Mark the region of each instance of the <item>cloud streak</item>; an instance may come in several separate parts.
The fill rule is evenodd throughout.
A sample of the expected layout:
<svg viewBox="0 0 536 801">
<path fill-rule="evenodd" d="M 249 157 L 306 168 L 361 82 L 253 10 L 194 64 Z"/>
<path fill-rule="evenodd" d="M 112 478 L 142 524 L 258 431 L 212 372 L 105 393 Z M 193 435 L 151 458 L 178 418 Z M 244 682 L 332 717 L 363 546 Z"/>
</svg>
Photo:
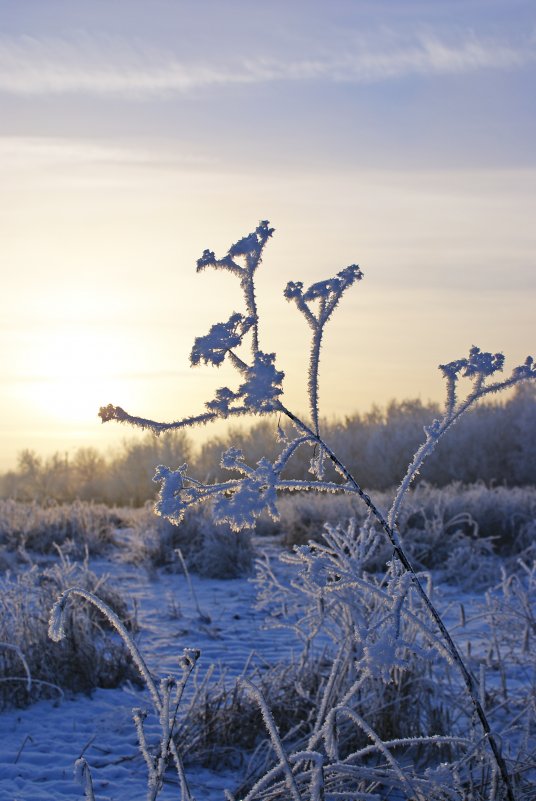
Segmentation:
<svg viewBox="0 0 536 801">
<path fill-rule="evenodd" d="M 20 96 L 81 94 L 99 96 L 123 96 L 141 99 L 189 92 L 206 87 L 275 82 L 344 82 L 358 84 L 380 83 L 410 76 L 465 74 L 488 69 L 507 70 L 522 68 L 536 62 L 536 44 L 531 38 L 520 44 L 470 37 L 449 42 L 427 33 L 409 41 L 388 43 L 362 40 L 343 48 L 333 47 L 332 52 L 296 57 L 255 56 L 218 62 L 214 57 L 203 61 L 181 60 L 176 54 L 119 39 L 83 37 L 75 40 L 23 37 L 0 37 L 0 92 Z"/>
<path fill-rule="evenodd" d="M 191 371 L 183 369 L 152 371 L 148 370 L 136 372 L 118 372 L 91 370 L 89 372 L 81 365 L 79 375 L 85 378 L 104 378 L 125 381 L 172 379 L 176 379 L 182 377 L 191 377 Z M 6 385 L 10 384 L 15 385 L 21 384 L 50 383 L 65 382 L 66 378 L 63 372 L 40 374 L 39 373 L 22 375 L 5 375 L 2 380 Z"/>
<path fill-rule="evenodd" d="M 206 157 L 194 154 L 184 147 L 163 153 L 159 150 L 128 145 L 115 146 L 110 143 L 95 142 L 89 139 L 34 136 L 30 137 L 0 136 L 0 170 L 18 172 L 22 170 L 32 171 L 40 168 L 86 166 L 93 168 L 98 165 L 106 167 L 110 165 L 139 167 L 164 166 L 197 166 L 212 165 L 213 161 Z"/>
</svg>

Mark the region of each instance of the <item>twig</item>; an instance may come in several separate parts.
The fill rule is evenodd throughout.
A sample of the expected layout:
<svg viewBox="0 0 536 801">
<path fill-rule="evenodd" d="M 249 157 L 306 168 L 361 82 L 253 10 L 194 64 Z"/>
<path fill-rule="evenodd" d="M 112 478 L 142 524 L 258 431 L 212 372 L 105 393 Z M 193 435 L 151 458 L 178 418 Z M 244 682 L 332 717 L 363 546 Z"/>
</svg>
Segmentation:
<svg viewBox="0 0 536 801">
<path fill-rule="evenodd" d="M 35 742 L 30 734 L 27 734 L 24 739 L 17 753 L 16 757 L 13 764 L 17 764 L 24 748 L 26 744 L 28 741 L 32 743 Z"/>
</svg>

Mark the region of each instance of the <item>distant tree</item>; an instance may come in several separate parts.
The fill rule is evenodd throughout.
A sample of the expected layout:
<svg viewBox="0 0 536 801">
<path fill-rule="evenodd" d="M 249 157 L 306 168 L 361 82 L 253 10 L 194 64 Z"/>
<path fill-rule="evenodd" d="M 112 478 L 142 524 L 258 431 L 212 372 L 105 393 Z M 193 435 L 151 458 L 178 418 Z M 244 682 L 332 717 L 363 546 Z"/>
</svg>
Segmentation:
<svg viewBox="0 0 536 801">
<path fill-rule="evenodd" d="M 174 462 L 191 456 L 192 452 L 190 440 L 186 433 L 172 431 L 158 437 L 149 433 L 138 440 L 132 439 L 124 440 L 121 448 L 115 454 L 110 463 L 107 481 L 107 491 L 110 499 L 115 503 L 133 506 L 141 506 L 148 500 L 154 498 L 156 487 L 153 481 L 155 470 L 157 466 L 170 460 Z"/>
<path fill-rule="evenodd" d="M 90 447 L 86 447 L 77 449 L 72 463 L 74 490 L 76 496 L 82 500 L 96 500 L 101 501 L 105 499 L 106 495 L 106 490 L 108 467 L 105 459 L 96 448 Z"/>
<path fill-rule="evenodd" d="M 70 486 L 70 468 L 68 454 L 61 454 L 57 452 L 47 459 L 43 459 L 32 450 L 26 449 L 20 453 L 18 461 L 19 484 L 17 493 L 21 499 L 43 501 L 50 498 L 58 500 L 69 500 L 71 493 Z"/>
</svg>

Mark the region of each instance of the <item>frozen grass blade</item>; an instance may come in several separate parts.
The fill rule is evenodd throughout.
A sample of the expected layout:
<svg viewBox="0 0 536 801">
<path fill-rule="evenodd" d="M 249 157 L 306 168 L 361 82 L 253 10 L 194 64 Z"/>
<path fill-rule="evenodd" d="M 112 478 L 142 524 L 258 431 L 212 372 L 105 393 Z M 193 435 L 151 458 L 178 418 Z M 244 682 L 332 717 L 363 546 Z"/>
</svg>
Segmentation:
<svg viewBox="0 0 536 801">
<path fill-rule="evenodd" d="M 24 655 L 19 647 L 15 645 L 8 643 L 4 642 L 0 642 L 0 648 L 11 650 L 16 653 L 22 664 L 26 675 L 26 688 L 29 693 L 32 686 L 32 678 L 30 670 L 28 664 Z"/>
<path fill-rule="evenodd" d="M 249 692 L 258 704 L 275 751 L 279 759 L 280 765 L 284 771 L 288 788 L 291 795 L 294 801 L 302 801 L 288 758 L 283 748 L 277 728 L 271 712 L 261 691 L 251 682 L 247 679 L 243 678 L 239 681 Z"/>
<path fill-rule="evenodd" d="M 86 760 L 82 757 L 75 761 L 74 772 L 75 780 L 79 782 L 84 788 L 84 792 L 86 801 L 95 801 L 92 778 L 89 766 Z"/>
</svg>

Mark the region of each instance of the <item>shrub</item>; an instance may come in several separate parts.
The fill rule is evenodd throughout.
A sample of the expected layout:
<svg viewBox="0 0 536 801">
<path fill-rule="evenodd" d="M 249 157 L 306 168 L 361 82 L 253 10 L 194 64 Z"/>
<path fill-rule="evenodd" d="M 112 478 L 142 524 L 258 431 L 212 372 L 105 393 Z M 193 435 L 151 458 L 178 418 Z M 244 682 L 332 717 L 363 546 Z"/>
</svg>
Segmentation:
<svg viewBox="0 0 536 801">
<path fill-rule="evenodd" d="M 87 500 L 119 506 L 141 506 L 148 500 L 154 497 L 155 490 L 152 478 L 156 466 L 163 461 L 172 463 L 190 453 L 190 443 L 185 433 L 170 431 L 157 440 L 151 436 L 125 440 L 122 444 L 105 457 L 94 448 L 78 448 L 73 455 L 56 453 L 49 457 L 43 458 L 33 451 L 25 450 L 19 454 L 17 469 L 0 476 L 0 497 L 45 504 L 52 499 L 59 503 L 69 503 L 79 500 Z"/>
</svg>

